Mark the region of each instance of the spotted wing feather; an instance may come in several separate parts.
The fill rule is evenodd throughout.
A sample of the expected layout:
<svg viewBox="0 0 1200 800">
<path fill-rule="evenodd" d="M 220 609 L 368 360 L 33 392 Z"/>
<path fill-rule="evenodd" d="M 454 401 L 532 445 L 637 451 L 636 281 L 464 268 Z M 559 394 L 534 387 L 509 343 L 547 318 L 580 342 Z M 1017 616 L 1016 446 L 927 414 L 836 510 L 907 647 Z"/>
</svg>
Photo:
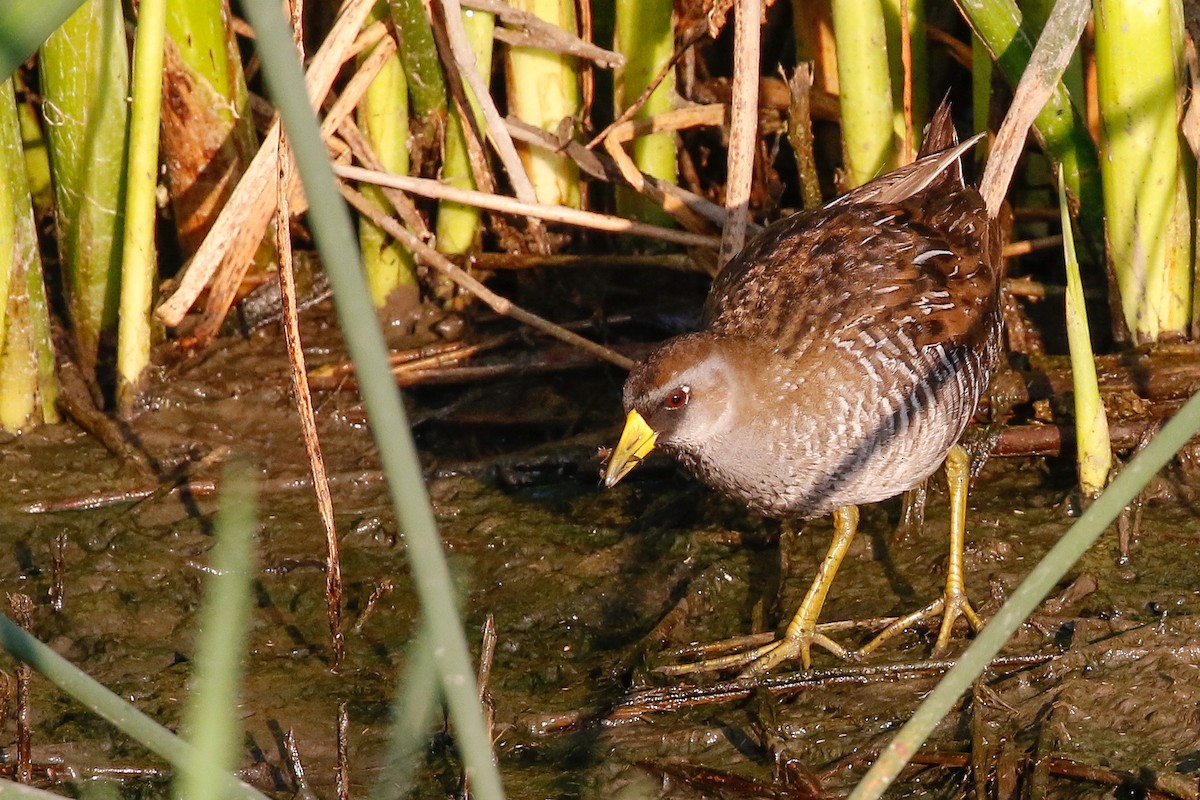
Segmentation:
<svg viewBox="0 0 1200 800">
<path fill-rule="evenodd" d="M 917 343 L 970 346 L 998 326 L 999 240 L 978 191 L 964 186 L 958 160 L 974 139 L 956 146 L 947 108 L 942 106 L 931 125 L 926 146 L 950 143 L 951 148 L 930 154 L 815 211 L 802 212 L 770 226 L 751 241 L 716 278 L 704 310 L 708 329 L 722 334 L 767 337 L 792 357 L 831 331 L 850 338 L 879 324 Z"/>
</svg>

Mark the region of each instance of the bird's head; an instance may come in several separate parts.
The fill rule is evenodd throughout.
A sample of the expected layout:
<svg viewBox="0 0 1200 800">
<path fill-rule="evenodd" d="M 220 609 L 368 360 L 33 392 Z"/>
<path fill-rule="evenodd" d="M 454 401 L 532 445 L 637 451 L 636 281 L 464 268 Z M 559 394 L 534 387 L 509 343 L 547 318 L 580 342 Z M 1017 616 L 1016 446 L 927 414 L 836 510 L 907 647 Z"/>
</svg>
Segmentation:
<svg viewBox="0 0 1200 800">
<path fill-rule="evenodd" d="M 671 339 L 631 372 L 624 387 L 624 405 L 627 415 L 624 429 L 607 465 L 604 480 L 606 486 L 612 487 L 635 467 L 655 447 L 686 459 L 697 459 L 712 442 L 725 434 L 734 423 L 740 373 L 743 366 L 737 357 L 735 340 L 706 333 L 697 333 Z"/>
</svg>

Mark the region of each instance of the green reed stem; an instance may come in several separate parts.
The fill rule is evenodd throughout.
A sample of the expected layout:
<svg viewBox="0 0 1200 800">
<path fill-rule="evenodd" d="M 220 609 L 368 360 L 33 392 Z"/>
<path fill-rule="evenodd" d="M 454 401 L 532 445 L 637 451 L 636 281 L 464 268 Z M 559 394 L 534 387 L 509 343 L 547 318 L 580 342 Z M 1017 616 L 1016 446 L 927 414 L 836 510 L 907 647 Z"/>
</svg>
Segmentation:
<svg viewBox="0 0 1200 800">
<path fill-rule="evenodd" d="M 58 387 L 54 367 L 54 354 L 41 259 L 25 161 L 22 152 L 22 139 L 12 80 L 0 81 L 0 430 L 12 433 L 46 422 L 58 422 L 56 403 Z"/>
<path fill-rule="evenodd" d="M 1086 114 L 1086 93 L 1082 58 L 1077 48 L 1062 76 L 1062 81 L 1077 112 L 1082 116 Z M 1020 7 L 1025 21 L 1025 27 L 1031 33 L 1039 37 L 1058 0 L 1023 0 Z"/>
<path fill-rule="evenodd" d="M 1112 454 L 1108 423 L 1098 384 L 1097 373 L 1091 345 L 1087 313 L 1067 201 L 1060 170 L 1059 177 L 1059 197 L 1067 282 L 1065 302 L 1065 314 L 1073 381 L 1078 471 L 1081 491 L 1086 497 L 1095 497 L 1104 489 L 1112 467 Z"/>
<path fill-rule="evenodd" d="M 16 102 L 21 134 L 21 142 L 28 182 L 28 186 L 36 214 L 40 218 L 50 216 L 53 212 L 53 191 L 49 153 L 42 121 L 29 99 L 30 94 L 23 73 L 17 72 L 13 74 L 14 92 L 18 97 L 25 96 L 26 100 Z"/>
<path fill-rule="evenodd" d="M 1153 341 L 1163 333 L 1181 333 L 1189 328 L 1191 305 L 1191 214 L 1189 202 L 1195 169 L 1194 160 L 1180 140 L 1177 89 L 1182 79 L 1182 37 L 1173 37 L 1171 0 L 1096 0 L 1095 5 L 1096 66 L 1101 127 L 1101 166 L 1111 263 L 1116 275 L 1126 322 L 1136 341 Z"/>
<path fill-rule="evenodd" d="M 615 10 L 614 49 L 625 56 L 627 63 L 615 73 L 614 99 L 618 115 L 639 98 L 672 57 L 674 50 L 673 6 L 669 1 L 617 0 Z M 640 171 L 673 184 L 677 181 L 677 141 L 674 132 L 660 132 L 637 137 L 631 143 L 632 159 Z M 623 185 L 617 192 L 618 214 L 661 225 L 673 225 L 673 219 L 660 207 Z M 675 87 L 674 71 L 670 71 L 637 112 L 634 119 L 645 119 L 670 110 L 672 105 L 671 95 Z"/>
<path fill-rule="evenodd" d="M 438 251 L 449 254 L 466 254 L 475 246 L 480 226 L 481 213 L 478 207 L 450 201 L 441 201 L 438 207 L 436 230 L 436 243 Z M 457 188 L 476 189 L 464 129 L 465 123 L 456 111 L 449 116 L 446 133 L 442 177 L 444 183 Z M 491 79 L 493 43 L 494 14 L 464 8 L 462 12 L 463 26 L 485 85 Z M 484 123 L 482 111 L 471 87 L 463 84 L 476 130 L 484 131 Z"/>
<path fill-rule="evenodd" d="M 928 52 L 926 30 L 925 0 L 907 0 L 910 57 L 911 61 L 912 123 L 911 135 L 914 152 L 919 148 L 922 135 L 928 119 L 929 95 Z M 882 6 L 887 37 L 887 53 L 893 102 L 894 131 L 898 142 L 903 142 L 905 134 L 904 90 L 905 72 L 903 62 L 901 18 L 903 10 L 901 0 L 882 0 Z"/>
<path fill-rule="evenodd" d="M 155 238 L 157 211 L 155 200 L 157 185 L 165 26 L 167 0 L 141 0 L 135 38 L 130 136 L 127 160 L 126 197 L 123 238 L 117 361 L 118 375 L 117 398 L 122 413 L 130 414 L 146 378 L 150 358 L 151 332 L 150 312 L 157 269 Z"/>
<path fill-rule="evenodd" d="M 393 53 L 386 61 L 368 88 L 357 108 L 358 124 L 374 152 L 387 170 L 400 175 L 409 174 L 409 89 L 404 68 L 398 55 Z M 417 300 L 417 280 L 415 264 L 410 253 L 368 219 L 359 220 L 359 238 L 374 307 L 397 317 L 407 315 Z M 363 193 L 383 208 L 391 208 L 382 192 L 376 187 L 365 187 Z M 367 24 L 380 19 L 385 11 L 381 4 L 368 17 Z M 364 53 L 360 61 L 369 55 Z"/>
<path fill-rule="evenodd" d="M 56 197 L 56 233 L 68 301 L 67 308 L 81 366 L 89 371 L 95 368 L 102 333 L 115 328 L 117 317 L 125 191 L 125 158 L 128 127 L 129 63 L 121 4 L 110 0 L 88 0 L 43 43 L 38 60 Z"/>
<path fill-rule="evenodd" d="M 181 63 L 189 70 L 187 77 L 204 81 L 211 89 L 214 100 L 213 114 L 231 123 L 248 113 L 248 99 L 244 76 L 236 49 L 230 50 L 231 27 L 227 23 L 228 3 L 223 0 L 188 0 L 188 2 L 168 2 L 165 29 L 172 46 L 178 49 Z M 254 120 L 247 118 L 244 125 L 250 126 Z"/>
<path fill-rule="evenodd" d="M 507 50 L 507 87 L 509 111 L 522 121 L 551 132 L 572 134 L 577 126 L 581 108 L 579 80 L 575 58 L 538 48 L 509 46 Z M 569 157 L 544 149 L 521 144 L 518 149 L 539 203 L 580 207 L 581 193 L 578 167 Z M 533 14 L 543 20 L 573 33 L 577 30 L 574 0 L 515 0 L 511 5 Z"/>
<path fill-rule="evenodd" d="M 436 133 L 447 113 L 447 94 L 441 63 L 427 12 L 421 0 L 387 0 L 387 7 L 397 35 L 399 56 L 404 67 L 413 114 L 421 121 L 419 128 Z"/>
<path fill-rule="evenodd" d="M 185 259 L 195 254 L 241 175 L 252 160 L 257 149 L 257 138 L 237 42 L 229 20 L 228 0 L 191 0 L 167 3 L 164 82 L 163 94 L 168 100 L 162 115 L 162 153 L 178 239 Z M 274 260 L 273 248 L 266 244 L 256 255 L 256 269 L 264 272 Z M 196 146 L 200 140 L 221 143 L 220 147 Z"/>
<path fill-rule="evenodd" d="M 836 43 L 843 143 L 850 186 L 863 184 L 894 166 L 895 150 L 893 93 L 890 77 L 886 25 L 879 0 L 832 0 L 833 25 Z"/>
<path fill-rule="evenodd" d="M 1034 125 L 1035 134 L 1054 163 L 1061 164 L 1072 208 L 1077 208 L 1080 231 L 1086 250 L 1097 263 L 1103 263 L 1104 245 L 1104 213 L 1098 157 L 1090 136 L 1065 87 L 1060 85 L 1037 116 Z M 1020 79 L 1033 51 L 1033 40 L 1022 26 L 1022 14 L 1013 0 L 957 0 L 957 4 L 975 33 L 988 49 L 1005 79 L 1015 88 Z"/>
</svg>

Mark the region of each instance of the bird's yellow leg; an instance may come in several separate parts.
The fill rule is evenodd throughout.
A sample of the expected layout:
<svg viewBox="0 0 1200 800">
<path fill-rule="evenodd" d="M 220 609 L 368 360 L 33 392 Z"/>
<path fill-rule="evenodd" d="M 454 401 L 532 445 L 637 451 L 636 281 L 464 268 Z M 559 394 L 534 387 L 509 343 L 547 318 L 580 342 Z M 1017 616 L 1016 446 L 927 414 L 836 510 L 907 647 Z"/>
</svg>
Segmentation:
<svg viewBox="0 0 1200 800">
<path fill-rule="evenodd" d="M 950 493 L 950 550 L 944 594 L 925 607 L 893 622 L 859 651 L 860 656 L 868 654 L 885 641 L 922 620 L 941 615 L 942 620 L 934 651 L 935 655 L 946 650 L 953 627 L 959 616 L 965 617 L 972 630 L 978 632 L 983 626 L 981 619 L 971 605 L 966 595 L 964 565 L 966 518 L 970 464 L 969 456 L 961 446 L 955 445 L 948 453 L 945 466 Z"/>
<path fill-rule="evenodd" d="M 840 645 L 817 630 L 817 621 L 830 587 L 855 535 L 858 521 L 858 509 L 854 506 L 846 506 L 835 511 L 833 540 L 810 588 L 782 637 L 765 645 L 740 652 L 703 661 L 662 667 L 659 671 L 672 675 L 712 671 L 745 666 L 742 676 L 762 675 L 786 660 L 799 658 L 806 671 L 811 665 L 811 646 L 815 644 L 825 648 L 839 658 L 846 658 L 851 655 Z"/>
</svg>

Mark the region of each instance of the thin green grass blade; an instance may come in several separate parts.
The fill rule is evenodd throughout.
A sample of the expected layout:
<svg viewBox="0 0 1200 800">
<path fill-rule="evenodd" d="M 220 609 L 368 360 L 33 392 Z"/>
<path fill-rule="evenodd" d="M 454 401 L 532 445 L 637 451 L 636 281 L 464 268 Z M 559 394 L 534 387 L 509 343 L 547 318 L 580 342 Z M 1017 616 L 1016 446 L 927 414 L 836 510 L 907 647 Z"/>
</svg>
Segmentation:
<svg viewBox="0 0 1200 800">
<path fill-rule="evenodd" d="M 7 79 L 45 40 L 51 33 L 62 25 L 81 4 L 83 0 L 42 0 L 34 10 L 28 2 L 7 2 L 0 5 L 0 79 Z"/>
<path fill-rule="evenodd" d="M 176 779 L 176 796 L 185 800 L 199 800 L 220 797 L 224 776 L 234 769 L 241 735 L 238 696 L 252 604 L 252 583 L 254 576 L 254 541 L 257 522 L 257 497 L 254 472 L 246 465 L 234 463 L 225 468 L 211 559 L 213 577 L 209 580 L 198 622 L 200 632 L 194 647 L 192 682 L 184 715 L 184 730 L 192 746 L 191 755 Z"/>
<path fill-rule="evenodd" d="M 471 776 L 473 794 L 485 800 L 504 797 L 499 774 L 492 757 L 490 734 L 484 723 L 464 630 L 456 605 L 453 585 L 424 482 L 413 438 L 387 360 L 387 348 L 373 312 L 348 210 L 339 193 L 307 94 L 287 24 L 274 0 L 248 0 L 242 4 L 254 28 L 267 82 L 288 132 L 310 203 L 309 220 L 334 292 L 335 303 L 379 451 L 422 608 L 423 624 L 431 634 L 433 655 L 454 724 L 456 740 Z"/>
<path fill-rule="evenodd" d="M 850 800 L 875 800 L 882 795 L 958 699 L 984 670 L 1008 639 L 1087 549 L 1154 476 L 1200 428 L 1200 393 L 1193 396 L 1134 459 L 1037 565 L 929 695 L 880 756 L 850 796 Z"/>
<path fill-rule="evenodd" d="M 972 89 L 973 133 L 989 131 L 990 115 L 992 104 L 992 89 L 993 65 L 990 52 L 977 34 L 972 33 L 972 57 L 971 61 Z M 973 150 L 977 166 L 985 163 L 991 139 L 986 137 Z"/>
<path fill-rule="evenodd" d="M 410 794 L 413 784 L 413 776 L 422 747 L 427 743 L 439 697 L 439 680 L 436 664 L 431 654 L 431 636 L 422 628 L 410 642 L 404 676 L 398 685 L 392 708 L 392 724 L 391 735 L 383 766 L 369 796 L 374 800 L 401 800 Z"/>
<path fill-rule="evenodd" d="M 0 646 L 16 658 L 28 664 L 87 708 L 112 724 L 118 729 L 178 768 L 192 758 L 192 747 L 151 718 L 114 693 L 21 628 L 6 615 L 0 614 Z M 265 800 L 265 796 L 227 774 L 221 778 L 222 792 L 229 796 Z"/>
</svg>

